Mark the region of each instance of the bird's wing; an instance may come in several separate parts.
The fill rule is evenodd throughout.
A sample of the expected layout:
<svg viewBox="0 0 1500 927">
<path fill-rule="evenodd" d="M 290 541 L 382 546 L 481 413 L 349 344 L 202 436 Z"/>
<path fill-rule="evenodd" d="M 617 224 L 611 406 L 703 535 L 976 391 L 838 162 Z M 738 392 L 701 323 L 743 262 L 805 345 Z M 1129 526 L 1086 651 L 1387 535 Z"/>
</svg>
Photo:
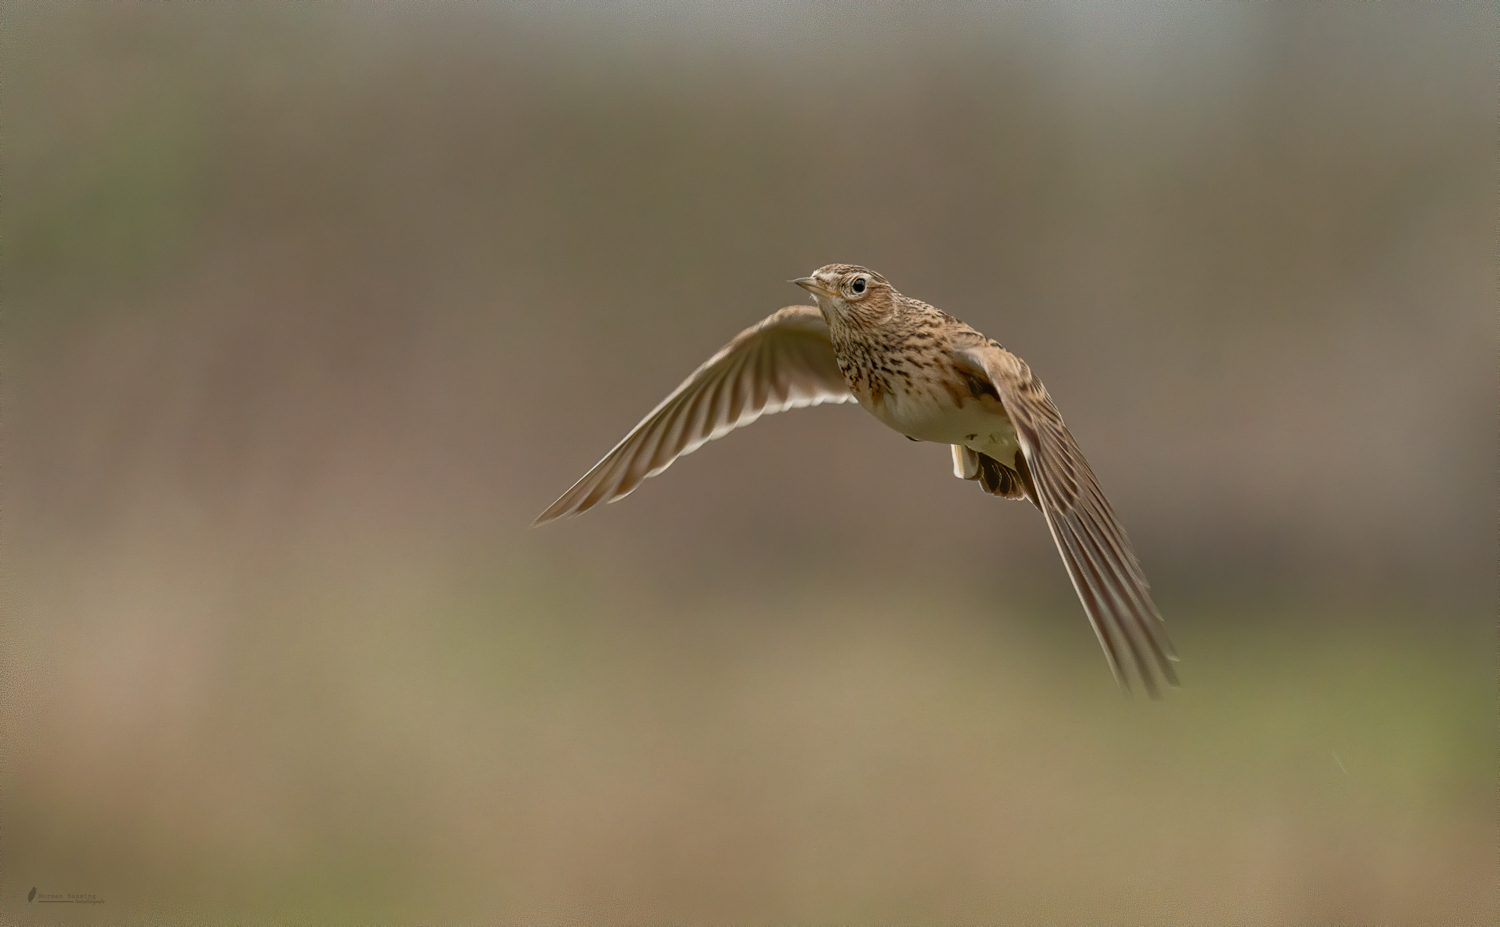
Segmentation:
<svg viewBox="0 0 1500 927">
<path fill-rule="evenodd" d="M 1153 698 L 1158 696 L 1157 676 L 1174 686 L 1178 684 L 1172 662 L 1177 659 L 1165 634 L 1164 623 L 1150 596 L 1149 586 L 1125 533 L 1083 455 L 1047 393 L 1023 361 L 994 344 L 961 352 L 959 361 L 992 381 L 1019 437 L 1029 490 L 1041 509 L 1074 586 L 1119 683 L 1128 690 L 1125 662 L 1132 662 L 1144 687 Z"/>
<path fill-rule="evenodd" d="M 630 493 L 644 479 L 662 472 L 677 458 L 761 416 L 791 408 L 855 400 L 836 362 L 826 322 L 817 307 L 801 305 L 785 307 L 737 336 L 684 381 L 597 464 L 535 520 L 537 525 L 561 516 L 581 513 L 601 502 L 613 501 Z"/>
</svg>

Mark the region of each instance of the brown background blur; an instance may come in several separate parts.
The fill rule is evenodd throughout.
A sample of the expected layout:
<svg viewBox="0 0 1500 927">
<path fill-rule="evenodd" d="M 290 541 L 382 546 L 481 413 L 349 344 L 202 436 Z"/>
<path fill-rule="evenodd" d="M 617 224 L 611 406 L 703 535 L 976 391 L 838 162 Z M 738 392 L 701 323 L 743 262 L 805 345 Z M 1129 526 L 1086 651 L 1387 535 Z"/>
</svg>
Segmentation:
<svg viewBox="0 0 1500 927">
<path fill-rule="evenodd" d="M 1392 4 L 914 5 L 8 4 L 3 8 L 4 762 L 0 913 L 8 923 L 246 922 L 413 923 L 1494 923 L 1494 891 L 1496 6 Z M 862 263 L 1006 343 L 1046 381 L 1131 532 L 1182 656 L 1183 688 L 1160 703 L 1120 698 L 1037 513 L 952 478 L 946 448 L 903 441 L 856 407 L 827 407 L 773 417 L 701 449 L 618 505 L 532 531 L 527 524 L 685 375 L 740 329 L 804 295 L 785 281 L 834 260 Z M 28 903 L 30 891 L 95 895 L 98 905 Z"/>
</svg>

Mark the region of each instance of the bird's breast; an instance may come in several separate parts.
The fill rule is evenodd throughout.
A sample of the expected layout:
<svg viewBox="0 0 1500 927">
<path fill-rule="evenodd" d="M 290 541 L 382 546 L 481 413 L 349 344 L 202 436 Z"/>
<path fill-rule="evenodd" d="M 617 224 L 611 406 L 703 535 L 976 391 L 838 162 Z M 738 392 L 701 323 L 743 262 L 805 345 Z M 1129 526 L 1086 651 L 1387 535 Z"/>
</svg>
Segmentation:
<svg viewBox="0 0 1500 927">
<path fill-rule="evenodd" d="M 840 365 L 858 402 L 891 429 L 916 440 L 967 446 L 1008 460 L 1016 448 L 1016 433 L 992 383 L 961 370 L 940 356 L 925 358 L 888 357 L 860 364 L 851 358 L 840 357 Z"/>
</svg>

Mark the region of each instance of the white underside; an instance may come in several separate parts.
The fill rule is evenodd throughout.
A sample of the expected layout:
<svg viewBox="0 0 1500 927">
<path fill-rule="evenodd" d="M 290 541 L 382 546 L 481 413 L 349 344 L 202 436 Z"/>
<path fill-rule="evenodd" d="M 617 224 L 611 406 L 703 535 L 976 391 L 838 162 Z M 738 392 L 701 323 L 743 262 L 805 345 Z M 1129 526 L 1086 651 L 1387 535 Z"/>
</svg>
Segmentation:
<svg viewBox="0 0 1500 927">
<path fill-rule="evenodd" d="M 997 400 L 983 397 L 967 402 L 960 408 L 947 403 L 916 402 L 893 395 L 887 395 L 884 402 L 872 413 L 890 428 L 918 440 L 967 447 L 1009 464 L 1019 447 L 1016 431 Z"/>
</svg>

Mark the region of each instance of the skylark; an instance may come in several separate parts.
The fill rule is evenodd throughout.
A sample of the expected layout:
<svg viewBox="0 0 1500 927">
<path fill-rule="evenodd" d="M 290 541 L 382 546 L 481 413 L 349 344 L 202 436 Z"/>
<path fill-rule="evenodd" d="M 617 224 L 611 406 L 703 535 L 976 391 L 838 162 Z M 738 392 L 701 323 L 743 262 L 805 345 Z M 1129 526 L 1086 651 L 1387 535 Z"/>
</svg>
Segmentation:
<svg viewBox="0 0 1500 927">
<path fill-rule="evenodd" d="M 538 524 L 620 498 L 685 454 L 765 414 L 823 403 L 856 401 L 887 426 L 913 440 L 951 444 L 956 477 L 977 481 L 986 492 L 1009 499 L 1029 499 L 1041 512 L 1116 678 L 1128 692 L 1127 662 L 1153 698 L 1159 696 L 1158 677 L 1175 686 L 1174 655 L 1144 575 L 1122 526 L 1044 387 L 1021 359 L 954 317 L 896 291 L 881 275 L 857 265 L 831 264 L 793 282 L 812 293 L 818 306 L 788 305 L 736 337 L 683 382 L 596 465 L 537 518 Z"/>
</svg>

